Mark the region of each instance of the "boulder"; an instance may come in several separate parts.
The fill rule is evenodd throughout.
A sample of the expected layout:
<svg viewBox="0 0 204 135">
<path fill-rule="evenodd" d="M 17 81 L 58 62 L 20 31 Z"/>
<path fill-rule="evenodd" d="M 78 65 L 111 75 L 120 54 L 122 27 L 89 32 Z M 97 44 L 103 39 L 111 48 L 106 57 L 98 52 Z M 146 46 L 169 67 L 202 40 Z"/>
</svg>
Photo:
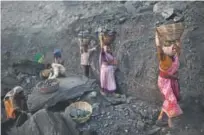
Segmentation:
<svg viewBox="0 0 204 135">
<path fill-rule="evenodd" d="M 64 135 L 79 135 L 79 132 L 75 129 L 75 125 L 73 121 L 70 119 L 66 119 L 59 113 L 55 113 L 49 112 L 44 109 L 37 111 L 31 118 L 30 118 L 20 127 L 16 127 L 11 129 L 9 133 L 9 135 L 57 135 L 55 134 Z"/>
<path fill-rule="evenodd" d="M 40 71 L 44 69 L 44 64 L 41 64 L 33 61 L 27 60 L 20 60 L 19 62 L 13 63 L 12 68 L 13 66 L 13 69 L 16 74 L 21 73 L 31 75 L 39 75 Z"/>
<path fill-rule="evenodd" d="M 162 1 L 164 2 L 159 2 L 154 5 L 153 10 L 154 13 L 162 15 L 166 20 L 170 18 L 177 13 L 184 10 L 186 7 L 188 3 L 186 2 L 174 2 Z"/>
<path fill-rule="evenodd" d="M 92 91 L 92 84 L 93 84 L 95 80 L 91 79 L 84 78 L 75 76 L 70 77 L 62 78 L 59 79 L 60 83 L 59 89 L 55 92 L 54 93 L 50 93 L 44 94 L 35 89 L 28 97 L 27 103 L 29 111 L 34 112 L 40 109 L 45 108 L 51 107 L 55 105 L 59 102 L 60 102 L 73 99 L 75 98 L 79 98 L 81 96 L 86 92 Z"/>
<path fill-rule="evenodd" d="M 5 96 L 7 92 L 9 92 L 11 89 L 20 84 L 20 83 L 16 77 L 16 76 L 12 74 L 8 74 L 8 75 L 2 78 L 1 81 L 1 97 Z"/>
</svg>

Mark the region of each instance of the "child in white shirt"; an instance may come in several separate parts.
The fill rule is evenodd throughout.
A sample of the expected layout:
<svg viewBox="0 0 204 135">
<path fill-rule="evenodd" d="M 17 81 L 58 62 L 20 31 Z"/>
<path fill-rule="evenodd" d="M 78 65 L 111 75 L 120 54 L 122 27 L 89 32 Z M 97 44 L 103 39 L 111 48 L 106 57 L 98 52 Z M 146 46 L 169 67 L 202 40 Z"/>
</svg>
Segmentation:
<svg viewBox="0 0 204 135">
<path fill-rule="evenodd" d="M 82 45 L 84 46 L 80 46 L 81 60 L 81 64 L 84 71 L 84 75 L 87 77 L 89 77 L 89 73 L 90 63 L 90 56 L 91 52 L 95 51 L 96 49 L 96 47 L 89 49 L 88 50 L 88 45 Z"/>
</svg>

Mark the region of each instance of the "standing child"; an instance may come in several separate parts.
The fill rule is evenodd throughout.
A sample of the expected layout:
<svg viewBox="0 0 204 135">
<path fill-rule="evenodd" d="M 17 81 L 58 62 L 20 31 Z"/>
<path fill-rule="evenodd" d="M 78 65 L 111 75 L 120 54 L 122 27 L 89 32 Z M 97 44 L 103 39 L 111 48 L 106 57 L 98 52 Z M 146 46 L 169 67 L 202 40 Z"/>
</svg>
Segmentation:
<svg viewBox="0 0 204 135">
<path fill-rule="evenodd" d="M 96 50 L 96 47 L 89 49 L 88 50 L 88 45 L 83 45 L 83 47 L 80 47 L 81 59 L 81 64 L 84 71 L 84 75 L 87 77 L 89 77 L 89 73 L 90 63 L 90 59 L 89 61 L 90 57 L 91 52 L 92 52 Z"/>
<path fill-rule="evenodd" d="M 60 49 L 55 49 L 54 52 L 54 63 L 61 64 L 63 64 L 62 56 L 61 51 Z"/>
</svg>

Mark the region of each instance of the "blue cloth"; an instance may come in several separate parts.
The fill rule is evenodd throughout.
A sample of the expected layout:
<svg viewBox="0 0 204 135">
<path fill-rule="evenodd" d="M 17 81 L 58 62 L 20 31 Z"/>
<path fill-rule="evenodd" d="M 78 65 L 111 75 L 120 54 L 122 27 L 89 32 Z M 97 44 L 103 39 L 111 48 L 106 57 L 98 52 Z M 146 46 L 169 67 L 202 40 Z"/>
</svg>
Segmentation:
<svg viewBox="0 0 204 135">
<path fill-rule="evenodd" d="M 59 49 L 55 49 L 54 52 L 54 57 L 59 58 L 61 58 L 61 50 Z"/>
</svg>

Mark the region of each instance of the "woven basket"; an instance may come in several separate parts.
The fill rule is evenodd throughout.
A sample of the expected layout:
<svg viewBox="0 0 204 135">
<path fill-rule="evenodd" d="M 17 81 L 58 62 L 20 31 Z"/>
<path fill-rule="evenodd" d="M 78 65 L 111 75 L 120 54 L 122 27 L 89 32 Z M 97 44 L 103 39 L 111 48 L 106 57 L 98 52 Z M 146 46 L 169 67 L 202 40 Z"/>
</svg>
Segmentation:
<svg viewBox="0 0 204 135">
<path fill-rule="evenodd" d="M 110 44 L 114 41 L 115 37 L 114 35 L 112 36 L 103 36 L 103 38 L 104 44 L 110 45 L 108 44 Z"/>
<path fill-rule="evenodd" d="M 45 81 L 52 81 L 53 83 L 53 85 L 51 86 L 43 86 L 44 81 L 39 82 L 36 86 L 37 90 L 42 93 L 46 93 L 44 94 L 48 93 L 52 93 L 56 92 L 59 88 L 59 81 L 56 79 L 50 79 Z"/>
<path fill-rule="evenodd" d="M 86 45 L 90 43 L 91 39 L 90 41 L 90 38 L 80 38 L 77 40 L 81 40 L 82 45 Z"/>
<path fill-rule="evenodd" d="M 80 101 L 78 102 L 73 103 L 68 107 L 73 108 L 89 111 L 90 112 L 86 117 L 82 117 L 78 118 L 80 117 L 76 118 L 72 118 L 75 122 L 80 123 L 84 123 L 88 120 L 90 119 L 92 113 L 92 109 L 93 110 L 91 105 L 89 103 Z"/>
<path fill-rule="evenodd" d="M 156 28 L 157 31 L 159 36 L 160 40 L 164 40 L 162 41 L 168 40 L 170 41 L 180 39 L 183 33 L 184 29 L 184 25 L 181 23 L 174 23 L 176 24 L 163 25 Z"/>
</svg>

